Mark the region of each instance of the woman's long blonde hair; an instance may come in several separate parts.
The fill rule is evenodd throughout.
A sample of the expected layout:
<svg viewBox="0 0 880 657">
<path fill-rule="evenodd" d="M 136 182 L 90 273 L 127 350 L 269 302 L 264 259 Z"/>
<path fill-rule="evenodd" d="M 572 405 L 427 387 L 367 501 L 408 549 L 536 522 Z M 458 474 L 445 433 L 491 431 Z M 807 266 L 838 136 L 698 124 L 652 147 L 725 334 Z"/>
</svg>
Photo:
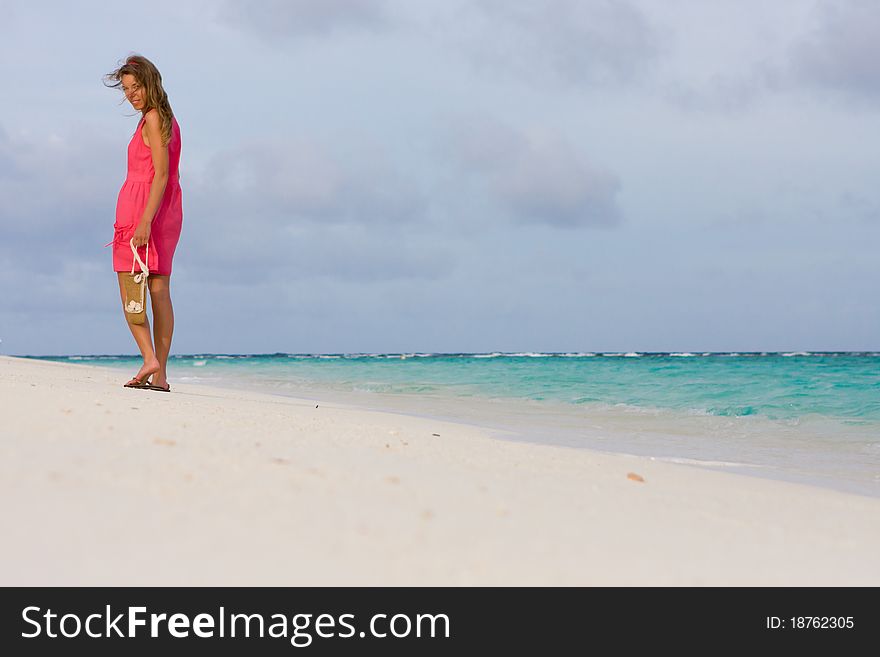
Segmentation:
<svg viewBox="0 0 880 657">
<path fill-rule="evenodd" d="M 144 107 L 142 114 L 146 114 L 149 110 L 155 108 L 159 113 L 161 121 L 161 131 L 163 144 L 168 144 L 171 138 L 173 113 L 166 93 L 163 88 L 161 74 L 153 63 L 141 55 L 135 54 L 129 56 L 121 66 L 105 76 L 105 86 L 113 88 L 120 88 L 122 84 L 122 76 L 126 74 L 133 75 L 138 83 L 144 90 Z"/>
</svg>

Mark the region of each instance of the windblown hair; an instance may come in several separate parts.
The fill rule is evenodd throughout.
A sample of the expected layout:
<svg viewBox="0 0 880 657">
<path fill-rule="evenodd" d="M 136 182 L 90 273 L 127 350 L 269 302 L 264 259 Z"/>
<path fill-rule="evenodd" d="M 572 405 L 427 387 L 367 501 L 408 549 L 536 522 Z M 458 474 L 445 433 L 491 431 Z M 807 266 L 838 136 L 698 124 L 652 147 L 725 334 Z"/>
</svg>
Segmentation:
<svg viewBox="0 0 880 657">
<path fill-rule="evenodd" d="M 121 66 L 105 76 L 105 86 L 113 88 L 121 88 L 123 75 L 128 74 L 133 75 L 144 92 L 144 107 L 142 111 L 144 115 L 151 109 L 155 108 L 159 113 L 161 121 L 161 131 L 163 144 L 168 144 L 171 138 L 173 113 L 166 93 L 163 88 L 161 75 L 153 63 L 141 55 L 134 54 L 127 57 L 125 61 Z"/>
</svg>

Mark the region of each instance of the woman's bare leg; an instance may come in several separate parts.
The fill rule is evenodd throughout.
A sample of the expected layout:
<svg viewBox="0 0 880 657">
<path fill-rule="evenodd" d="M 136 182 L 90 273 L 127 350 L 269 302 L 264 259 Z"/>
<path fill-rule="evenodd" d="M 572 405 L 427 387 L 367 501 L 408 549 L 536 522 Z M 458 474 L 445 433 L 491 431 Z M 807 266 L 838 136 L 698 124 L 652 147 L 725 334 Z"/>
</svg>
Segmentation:
<svg viewBox="0 0 880 657">
<path fill-rule="evenodd" d="M 151 274 L 148 279 L 148 284 L 153 312 L 155 349 L 159 367 L 152 378 L 152 384 L 162 387 L 167 385 L 167 363 L 170 351 L 174 326 L 174 319 L 173 308 L 170 293 L 170 276 Z"/>
<path fill-rule="evenodd" d="M 151 335 L 149 317 L 145 316 L 145 320 L 144 324 L 138 325 L 126 322 L 137 344 L 143 359 L 143 365 L 135 376 L 138 380 L 143 381 L 151 375 L 155 376 L 155 373 L 159 371 L 160 367 L 160 362 L 157 358 L 154 350 Z M 125 295 L 123 278 L 126 274 L 123 272 L 117 272 L 120 291 L 122 301 L 125 302 Z"/>
</svg>

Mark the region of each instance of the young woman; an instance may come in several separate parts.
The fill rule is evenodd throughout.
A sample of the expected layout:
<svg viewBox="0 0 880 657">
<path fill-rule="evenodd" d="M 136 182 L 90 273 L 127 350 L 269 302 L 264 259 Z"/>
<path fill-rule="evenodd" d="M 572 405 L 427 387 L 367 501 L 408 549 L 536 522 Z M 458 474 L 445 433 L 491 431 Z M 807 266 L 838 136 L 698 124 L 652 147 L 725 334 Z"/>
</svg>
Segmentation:
<svg viewBox="0 0 880 657">
<path fill-rule="evenodd" d="M 147 280 L 153 315 L 153 334 L 151 339 L 149 318 L 141 325 L 127 323 L 143 358 L 143 366 L 125 386 L 168 392 L 167 365 L 174 325 L 174 318 L 170 292 L 170 278 L 174 253 L 180 236 L 182 223 L 182 197 L 178 174 L 181 145 L 180 130 L 163 87 L 161 75 L 153 63 L 138 54 L 127 58 L 124 64 L 106 76 L 110 87 L 121 88 L 127 100 L 142 117 L 128 146 L 127 176 L 118 195 L 113 242 L 113 266 L 119 279 L 120 293 L 125 303 L 123 275 L 131 272 L 134 258 L 129 240 L 137 247 L 140 258 L 148 263 L 150 275 Z"/>
</svg>

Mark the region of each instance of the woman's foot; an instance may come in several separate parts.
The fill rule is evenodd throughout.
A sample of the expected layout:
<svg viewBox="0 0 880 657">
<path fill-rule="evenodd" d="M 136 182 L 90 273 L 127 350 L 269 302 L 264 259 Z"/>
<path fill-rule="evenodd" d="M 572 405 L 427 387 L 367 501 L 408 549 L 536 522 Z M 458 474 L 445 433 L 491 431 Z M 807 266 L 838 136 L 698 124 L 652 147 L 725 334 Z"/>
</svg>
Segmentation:
<svg viewBox="0 0 880 657">
<path fill-rule="evenodd" d="M 153 360 L 145 362 L 136 375 L 128 382 L 123 386 L 127 387 L 146 388 L 149 384 L 147 380 L 152 376 L 158 372 L 160 368 L 159 360 L 154 358 Z"/>
<path fill-rule="evenodd" d="M 166 392 L 170 392 L 170 385 L 168 384 L 166 375 L 162 372 L 156 372 L 147 386 L 149 389 Z"/>
</svg>

